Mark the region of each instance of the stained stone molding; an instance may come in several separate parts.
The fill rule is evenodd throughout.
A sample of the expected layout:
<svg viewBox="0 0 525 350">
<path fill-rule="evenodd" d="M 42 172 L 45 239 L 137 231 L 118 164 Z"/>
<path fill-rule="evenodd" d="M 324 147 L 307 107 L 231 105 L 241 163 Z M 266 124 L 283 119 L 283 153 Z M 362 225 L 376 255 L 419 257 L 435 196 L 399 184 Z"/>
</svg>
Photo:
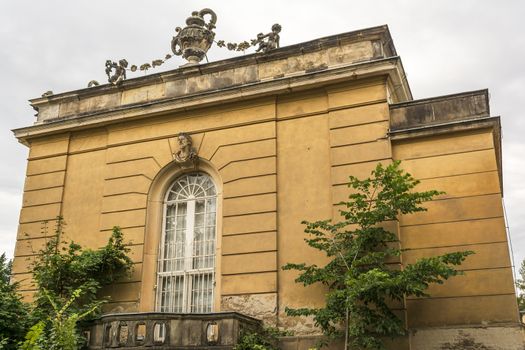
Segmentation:
<svg viewBox="0 0 525 350">
<path fill-rule="evenodd" d="M 300 90 L 360 77 L 376 76 L 388 74 L 396 88 L 392 90 L 394 101 L 412 99 L 402 66 L 396 54 L 387 26 L 382 26 L 319 39 L 273 50 L 264 55 L 256 53 L 201 65 L 183 67 L 170 71 L 121 81 L 118 89 L 108 84 L 32 99 L 31 104 L 38 112 L 36 126 L 14 130 L 17 137 L 29 134 L 44 134 L 48 132 L 69 129 L 78 121 L 83 125 L 103 123 L 137 117 L 145 118 L 152 113 L 173 112 L 207 104 L 233 102 L 239 100 Z M 378 56 L 377 44 L 382 47 L 382 55 Z"/>
<path fill-rule="evenodd" d="M 503 193 L 502 152 L 499 142 L 501 138 L 501 128 L 500 117 L 490 116 L 489 99 L 489 92 L 485 89 L 411 101 L 404 102 L 390 105 L 390 128 L 389 135 L 392 140 L 402 140 L 448 133 L 459 130 L 470 130 L 486 128 L 492 128 L 494 135 L 494 143 L 496 150 L 496 158 L 498 165 L 498 174 L 500 178 L 500 188 Z"/>
</svg>

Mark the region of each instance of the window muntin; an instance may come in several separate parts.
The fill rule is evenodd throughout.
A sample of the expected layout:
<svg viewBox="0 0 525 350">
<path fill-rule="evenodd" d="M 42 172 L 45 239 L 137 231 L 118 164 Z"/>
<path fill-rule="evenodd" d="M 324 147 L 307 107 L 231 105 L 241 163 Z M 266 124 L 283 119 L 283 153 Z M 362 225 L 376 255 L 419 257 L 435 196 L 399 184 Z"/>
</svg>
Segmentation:
<svg viewBox="0 0 525 350">
<path fill-rule="evenodd" d="M 210 177 L 203 173 L 193 173 L 180 176 L 167 191 L 164 207 L 163 234 L 160 244 L 158 264 L 157 283 L 157 310 L 162 312 L 197 313 L 211 312 L 213 307 L 216 231 L 216 208 L 217 202 L 216 189 Z"/>
</svg>

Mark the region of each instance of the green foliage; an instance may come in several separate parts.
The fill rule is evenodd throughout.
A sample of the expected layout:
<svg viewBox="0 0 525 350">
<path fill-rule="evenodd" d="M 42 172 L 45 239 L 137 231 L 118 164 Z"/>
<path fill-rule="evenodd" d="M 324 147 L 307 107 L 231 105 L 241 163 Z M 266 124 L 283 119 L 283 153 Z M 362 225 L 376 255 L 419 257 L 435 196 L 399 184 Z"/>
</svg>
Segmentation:
<svg viewBox="0 0 525 350">
<path fill-rule="evenodd" d="M 28 306 L 21 301 L 21 297 L 17 293 L 18 283 L 11 283 L 11 261 L 7 261 L 5 253 L 0 256 L 0 338 L 1 340 L 0 349 L 16 349 L 16 342 L 23 337 L 28 327 L 28 323 L 27 319 L 28 313 Z"/>
<path fill-rule="evenodd" d="M 519 310 L 523 312 L 525 312 L 525 259 L 524 259 L 521 264 L 520 271 L 519 269 L 520 279 L 516 280 L 516 284 L 518 289 L 518 298 L 517 296 Z"/>
<path fill-rule="evenodd" d="M 48 340 L 50 350 L 76 350 L 78 344 L 82 342 L 83 338 L 78 334 L 76 326 L 78 321 L 88 316 L 94 312 L 103 301 L 96 302 L 89 306 L 91 307 L 82 313 L 72 312 L 67 311 L 82 294 L 81 290 L 77 289 L 72 294 L 68 301 L 61 307 L 54 303 L 53 299 L 47 293 L 46 295 L 54 310 L 54 315 L 51 319 L 51 323 Z"/>
<path fill-rule="evenodd" d="M 111 236 L 105 246 L 96 250 L 84 249 L 74 242 L 67 243 L 61 239 L 64 233 L 65 222 L 59 216 L 56 221 L 55 234 L 47 242 L 44 248 L 38 253 L 38 257 L 33 265 L 33 275 L 37 290 L 31 314 L 29 318 L 34 325 L 27 333 L 24 340 L 20 344 L 20 349 L 35 350 L 39 349 L 48 350 L 73 350 L 78 348 L 83 339 L 78 333 L 77 326 L 78 321 L 98 311 L 99 307 L 106 301 L 98 296 L 101 288 L 112 283 L 129 274 L 133 262 L 127 255 L 129 249 L 124 245 L 122 233 L 118 227 L 114 228 Z"/>
<path fill-rule="evenodd" d="M 41 320 L 32 327 L 27 334 L 24 341 L 20 343 L 20 349 L 25 350 L 78 350 L 78 344 L 82 343 L 83 339 L 78 333 L 76 326 L 78 321 L 86 317 L 95 311 L 98 304 L 96 303 L 89 309 L 81 314 L 74 312 L 70 312 L 69 308 L 81 295 L 81 290 L 77 289 L 72 294 L 65 304 L 61 306 L 57 305 L 47 292 L 44 289 L 43 293 L 47 298 L 53 309 L 53 313 L 45 320 Z"/>
<path fill-rule="evenodd" d="M 300 271 L 296 281 L 306 286 L 321 283 L 328 287 L 325 307 L 315 308 L 286 309 L 287 314 L 293 316 L 312 316 L 327 337 L 338 337 L 345 333 L 346 348 L 371 349 L 384 349 L 382 338 L 403 335 L 405 330 L 402 322 L 392 310 L 391 305 L 404 300 L 406 296 L 427 296 L 425 291 L 431 283 L 441 284 L 447 279 L 461 273 L 453 267 L 461 264 L 464 259 L 473 252 L 457 252 L 435 257 L 421 259 L 413 264 L 401 267 L 393 262 L 402 254 L 397 236 L 385 228 L 385 223 L 398 221 L 399 216 L 425 211 L 423 203 L 442 193 L 434 190 L 421 192 L 413 191 L 419 181 L 401 170 L 397 161 L 385 167 L 380 164 L 372 171 L 372 177 L 362 180 L 350 176 L 349 186 L 353 189 L 347 202 L 338 203 L 345 208 L 339 211 L 343 220 L 335 224 L 329 220 L 310 222 L 305 221 L 308 245 L 325 253 L 329 259 L 327 264 L 322 266 L 292 263 L 286 264 L 283 269 Z"/>
<path fill-rule="evenodd" d="M 241 335 L 239 342 L 235 345 L 234 350 L 277 350 L 277 348 L 265 338 L 260 335 L 262 334 L 255 332 L 246 332 Z"/>
<path fill-rule="evenodd" d="M 10 284 L 11 264 L 6 262 L 5 254 L 0 256 L 0 349 L 45 350 L 75 350 L 82 341 L 77 329 L 77 322 L 96 312 L 105 301 L 99 294 L 101 288 L 113 283 L 129 274 L 132 266 L 132 261 L 127 255 L 129 249 L 124 245 L 122 233 L 118 227 L 114 228 L 111 236 L 105 246 L 96 250 L 84 249 L 74 242 L 68 243 L 60 240 L 64 233 L 64 221 L 59 216 L 56 221 L 55 234 L 47 242 L 44 248 L 38 252 L 38 257 L 33 265 L 33 276 L 37 289 L 34 301 L 30 309 L 16 293 L 17 283 Z"/>
<path fill-rule="evenodd" d="M 127 255 L 129 249 L 124 245 L 122 232 L 118 227 L 114 227 L 112 234 L 105 246 L 97 250 L 85 249 L 73 242 L 68 243 L 60 240 L 64 233 L 64 221 L 59 217 L 56 221 L 55 235 L 46 244 L 33 266 L 33 274 L 38 290 L 36 297 L 36 308 L 34 314 L 38 320 L 45 319 L 53 310 L 53 304 L 58 305 L 66 304 L 76 290 L 82 290 L 82 295 L 78 295 L 71 303 L 70 309 L 80 313 L 92 308 L 99 298 L 98 293 L 102 287 L 108 285 L 129 274 L 133 262 Z"/>
<path fill-rule="evenodd" d="M 271 327 L 267 327 L 257 332 L 253 331 L 243 331 L 240 338 L 238 343 L 234 346 L 233 350 L 278 350 L 277 343 L 278 345 L 278 337 L 283 336 L 287 336 L 292 335 L 290 332 L 282 331 L 276 328 Z"/>
<path fill-rule="evenodd" d="M 44 331 L 45 331 L 46 324 L 44 321 L 40 321 L 32 326 L 29 330 L 25 337 L 25 341 L 20 344 L 20 350 L 41 350 L 45 349 L 46 340 Z"/>
</svg>

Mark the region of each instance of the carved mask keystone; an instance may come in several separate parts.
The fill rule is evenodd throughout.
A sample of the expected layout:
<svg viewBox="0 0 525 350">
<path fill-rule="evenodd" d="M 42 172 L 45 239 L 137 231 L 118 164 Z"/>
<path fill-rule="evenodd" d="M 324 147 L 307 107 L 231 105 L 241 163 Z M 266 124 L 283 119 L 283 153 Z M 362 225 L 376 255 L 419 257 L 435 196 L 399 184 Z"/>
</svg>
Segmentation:
<svg viewBox="0 0 525 350">
<path fill-rule="evenodd" d="M 190 136 L 186 133 L 182 132 L 177 136 L 177 140 L 179 145 L 179 150 L 173 154 L 174 162 L 179 163 L 177 164 L 184 165 L 194 164 L 198 161 L 198 156 L 196 150 L 192 146 L 192 140 Z"/>
</svg>

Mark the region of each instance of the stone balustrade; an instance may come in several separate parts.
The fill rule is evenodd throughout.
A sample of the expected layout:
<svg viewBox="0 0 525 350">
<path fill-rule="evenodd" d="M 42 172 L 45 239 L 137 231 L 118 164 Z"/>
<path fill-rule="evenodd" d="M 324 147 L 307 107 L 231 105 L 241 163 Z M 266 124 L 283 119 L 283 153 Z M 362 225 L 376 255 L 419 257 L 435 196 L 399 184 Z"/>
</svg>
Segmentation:
<svg viewBox="0 0 525 350">
<path fill-rule="evenodd" d="M 84 326 L 84 334 L 88 340 L 87 349 L 144 349 L 148 348 L 161 349 L 211 349 L 230 350 L 238 341 L 242 332 L 256 331 L 262 326 L 259 320 L 233 312 L 229 312 L 205 314 L 185 314 L 149 312 L 147 313 L 129 313 L 107 314 Z"/>
</svg>

